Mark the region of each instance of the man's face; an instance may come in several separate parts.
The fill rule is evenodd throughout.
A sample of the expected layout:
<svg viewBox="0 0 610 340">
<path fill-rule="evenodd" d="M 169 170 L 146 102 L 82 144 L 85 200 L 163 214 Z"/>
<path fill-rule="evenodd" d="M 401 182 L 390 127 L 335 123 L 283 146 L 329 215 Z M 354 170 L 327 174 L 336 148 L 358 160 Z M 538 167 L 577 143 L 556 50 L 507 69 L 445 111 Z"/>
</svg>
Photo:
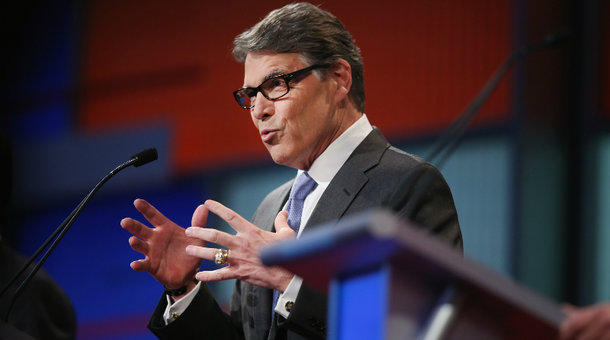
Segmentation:
<svg viewBox="0 0 610 340">
<path fill-rule="evenodd" d="M 322 81 L 312 71 L 289 82 L 290 90 L 284 97 L 272 101 L 265 98 L 261 93 L 257 94 L 254 107 L 251 111 L 251 117 L 258 131 L 265 146 L 276 163 L 299 169 L 307 170 L 315 160 L 338 135 L 341 124 L 341 117 L 336 113 L 335 94 L 336 85 L 331 76 Z M 309 66 L 299 54 L 294 53 L 278 54 L 257 52 L 248 54 L 245 61 L 244 87 L 255 87 L 271 76 L 290 73 Z"/>
</svg>

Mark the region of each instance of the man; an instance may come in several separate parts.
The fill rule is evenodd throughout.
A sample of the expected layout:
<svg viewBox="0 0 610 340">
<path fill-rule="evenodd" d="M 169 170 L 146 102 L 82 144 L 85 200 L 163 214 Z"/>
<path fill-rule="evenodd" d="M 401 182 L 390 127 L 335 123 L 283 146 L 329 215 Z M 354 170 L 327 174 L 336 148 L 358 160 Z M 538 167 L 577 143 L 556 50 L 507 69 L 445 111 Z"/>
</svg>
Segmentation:
<svg viewBox="0 0 610 340">
<path fill-rule="evenodd" d="M 439 172 L 422 160 L 391 147 L 379 131 L 371 126 L 364 112 L 363 66 L 359 50 L 339 20 L 330 14 L 308 3 L 297 3 L 272 11 L 262 21 L 235 38 L 233 54 L 237 61 L 244 63 L 244 86 L 233 93 L 239 105 L 248 110 L 265 146 L 276 163 L 298 169 L 295 180 L 280 186 L 266 197 L 253 216 L 251 223 L 218 202 L 208 200 L 194 211 L 191 228 L 184 231 L 143 200 L 136 200 L 135 206 L 155 228 L 151 229 L 132 219 L 124 219 L 120 224 L 136 236 L 130 238 L 131 247 L 147 256 L 130 264 L 135 271 L 147 271 L 167 288 L 149 324 L 149 328 L 160 338 L 227 339 L 234 338 L 259 339 L 278 339 L 325 338 L 326 298 L 293 274 L 279 267 L 266 267 L 261 264 L 258 251 L 266 245 L 309 232 L 315 225 L 374 207 L 392 208 L 398 215 L 414 222 L 459 249 L 462 243 L 457 217 L 450 191 Z M 232 298 L 230 316 L 222 312 L 203 283 L 237 278 Z M 216 214 L 228 223 L 238 234 L 232 235 L 205 227 L 208 212 Z M 202 258 L 229 265 L 216 270 L 196 272 Z M 228 251 L 204 247 L 207 241 L 227 247 Z"/>
</svg>

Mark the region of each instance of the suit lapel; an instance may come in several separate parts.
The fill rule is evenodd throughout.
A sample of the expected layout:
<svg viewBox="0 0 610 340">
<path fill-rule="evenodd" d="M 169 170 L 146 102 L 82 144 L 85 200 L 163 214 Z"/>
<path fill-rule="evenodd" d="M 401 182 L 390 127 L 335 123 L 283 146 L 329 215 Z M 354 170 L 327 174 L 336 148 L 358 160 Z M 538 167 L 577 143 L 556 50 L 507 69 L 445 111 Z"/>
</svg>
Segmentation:
<svg viewBox="0 0 610 340">
<path fill-rule="evenodd" d="M 291 187 L 294 180 L 292 180 L 277 188 L 273 194 L 269 196 L 267 200 L 270 202 L 268 208 L 264 210 L 265 215 L 258 218 L 255 224 L 260 228 L 267 231 L 274 231 L 274 222 L 277 215 L 284 205 L 288 199 Z"/>
<path fill-rule="evenodd" d="M 379 163 L 380 158 L 389 146 L 389 144 L 380 131 L 375 128 L 361 143 L 354 151 L 332 180 L 318 202 L 306 226 L 305 232 L 322 223 L 341 218 L 361 189 L 366 183 L 368 179 L 366 171 Z"/>
</svg>

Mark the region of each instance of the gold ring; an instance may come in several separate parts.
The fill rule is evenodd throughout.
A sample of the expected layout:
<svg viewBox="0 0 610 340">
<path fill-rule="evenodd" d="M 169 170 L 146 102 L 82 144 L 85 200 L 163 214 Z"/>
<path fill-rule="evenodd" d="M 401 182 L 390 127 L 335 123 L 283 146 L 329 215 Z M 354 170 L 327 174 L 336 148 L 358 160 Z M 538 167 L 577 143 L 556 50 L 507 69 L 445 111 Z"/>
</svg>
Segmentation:
<svg viewBox="0 0 610 340">
<path fill-rule="evenodd" d="M 218 265 L 223 265 L 227 262 L 228 258 L 228 251 L 225 249 L 218 249 L 214 257 L 214 262 Z"/>
</svg>

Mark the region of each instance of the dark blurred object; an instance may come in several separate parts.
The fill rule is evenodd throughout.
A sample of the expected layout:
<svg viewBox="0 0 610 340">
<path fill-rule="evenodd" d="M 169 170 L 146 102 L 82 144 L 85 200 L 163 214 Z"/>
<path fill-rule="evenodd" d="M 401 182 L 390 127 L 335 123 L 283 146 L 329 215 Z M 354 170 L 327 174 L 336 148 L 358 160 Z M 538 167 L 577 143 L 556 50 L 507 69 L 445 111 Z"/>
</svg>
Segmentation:
<svg viewBox="0 0 610 340">
<path fill-rule="evenodd" d="M 0 339 L 24 340 L 29 340 L 36 339 L 20 331 L 14 327 L 1 321 L 0 322 Z"/>
<path fill-rule="evenodd" d="M 1 233 L 7 217 L 10 198 L 12 190 L 12 159 L 11 148 L 8 140 L 4 138 L 4 136 L 0 135 L 0 233 Z"/>
<path fill-rule="evenodd" d="M 43 339 L 74 339 L 76 334 L 76 322 L 75 313 L 69 298 L 51 277 L 42 269 L 36 275 L 22 295 L 18 298 L 10 316 L 8 323 L 13 326 L 36 338 Z M 0 240 L 0 286 L 4 286 L 27 260 Z M 0 301 L 0 314 L 5 315 L 15 289 L 13 287 Z"/>
<path fill-rule="evenodd" d="M 44 271 L 40 271 L 36 275 L 23 295 L 18 298 L 7 325 L 3 323 L 0 335 L 2 339 L 7 338 L 11 329 L 8 325 L 12 326 L 36 338 L 45 339 L 74 339 L 76 334 L 76 322 L 75 313 L 69 298 L 49 275 Z M 0 179 L 1 185 L 0 200 L 3 217 L 0 221 L 0 232 L 4 224 L 10 199 L 12 183 L 12 173 L 11 169 L 12 161 L 10 144 L 0 135 L 0 162 L 1 166 Z M 26 263 L 26 259 L 20 255 L 2 240 L 0 235 L 0 286 L 6 285 L 9 279 Z M 0 299 L 0 315 L 5 315 L 9 306 L 9 302 L 15 291 L 15 286 Z M 9 337 L 13 338 L 14 334 Z"/>
</svg>

